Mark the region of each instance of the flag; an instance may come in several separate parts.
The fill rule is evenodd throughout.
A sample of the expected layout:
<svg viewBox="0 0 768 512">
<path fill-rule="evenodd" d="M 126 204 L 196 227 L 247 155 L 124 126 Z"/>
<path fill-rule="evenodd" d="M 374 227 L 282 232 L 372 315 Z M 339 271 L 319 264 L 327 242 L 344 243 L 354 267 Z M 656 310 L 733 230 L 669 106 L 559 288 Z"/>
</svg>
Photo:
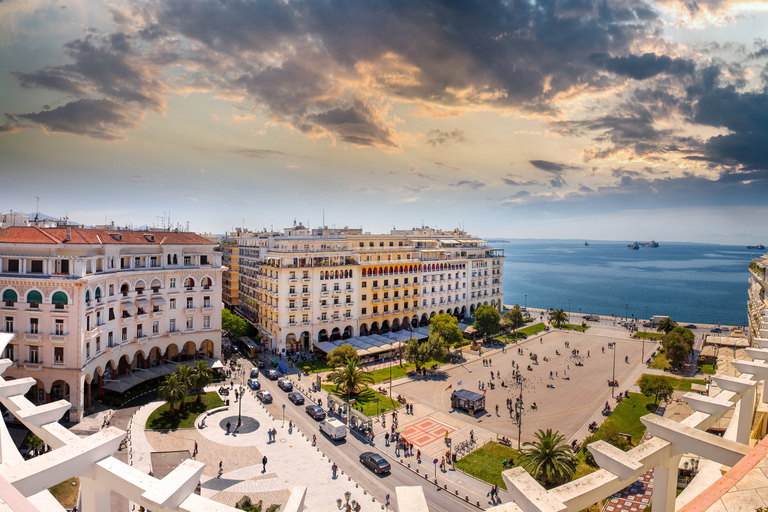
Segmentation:
<svg viewBox="0 0 768 512">
<path fill-rule="evenodd" d="M 451 384 L 446 388 L 446 392 L 447 390 L 452 388 L 452 384 Z"/>
<path fill-rule="evenodd" d="M 483 391 L 483 395 L 484 397 L 487 391 L 487 388 L 486 387 Z"/>
</svg>

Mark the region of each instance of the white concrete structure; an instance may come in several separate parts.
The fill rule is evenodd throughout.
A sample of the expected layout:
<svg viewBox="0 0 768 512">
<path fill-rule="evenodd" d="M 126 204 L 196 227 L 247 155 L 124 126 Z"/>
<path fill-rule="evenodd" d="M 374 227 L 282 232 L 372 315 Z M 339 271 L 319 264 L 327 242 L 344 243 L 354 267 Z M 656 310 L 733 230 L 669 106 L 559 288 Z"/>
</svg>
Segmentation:
<svg viewBox="0 0 768 512">
<path fill-rule="evenodd" d="M 432 316 L 445 312 L 458 317 L 472 314 L 480 305 L 490 305 L 501 310 L 503 291 L 503 250 L 494 248 L 484 241 L 457 230 L 447 232 L 426 228 L 394 231 L 380 235 L 365 233 L 360 229 L 309 229 L 299 224 L 281 234 L 270 232 L 256 233 L 225 239 L 223 243 L 237 243 L 239 247 L 240 310 L 255 323 L 271 349 L 281 352 L 312 349 L 315 343 L 401 330 L 405 324 L 413 327 L 427 325 Z"/>
<path fill-rule="evenodd" d="M 174 365 L 163 364 L 202 356 L 216 358 L 220 355 L 221 291 L 221 260 L 214 243 L 192 233 L 161 231 L 148 232 L 67 228 L 10 227 L 0 231 L 0 331 L 15 334 L 15 339 L 4 349 L 3 356 L 11 362 L 6 374 L 13 378 L 32 377 L 35 382 L 27 396 L 33 403 L 43 404 L 60 399 L 70 401 L 69 420 L 79 421 L 94 395 L 109 389 L 120 392 L 142 381 L 171 372 Z"/>
</svg>

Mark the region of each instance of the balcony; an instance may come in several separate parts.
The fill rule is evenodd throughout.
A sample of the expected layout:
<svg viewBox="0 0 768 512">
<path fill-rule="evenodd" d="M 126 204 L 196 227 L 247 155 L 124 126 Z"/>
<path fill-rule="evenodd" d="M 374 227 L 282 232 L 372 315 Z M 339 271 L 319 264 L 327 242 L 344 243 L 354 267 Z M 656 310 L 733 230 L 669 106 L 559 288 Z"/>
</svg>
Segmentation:
<svg viewBox="0 0 768 512">
<path fill-rule="evenodd" d="M 180 331 L 173 331 L 168 333 L 168 336 L 172 338 L 178 337 L 182 334 L 181 333 Z"/>
<path fill-rule="evenodd" d="M 135 340 L 136 343 L 141 344 L 146 343 L 149 339 L 149 337 L 147 336 L 143 336 L 141 337 L 137 337 Z"/>
<path fill-rule="evenodd" d="M 149 317 L 149 316 L 146 312 L 145 314 L 141 314 L 136 316 L 136 319 L 139 321 L 147 320 Z"/>
<path fill-rule="evenodd" d="M 193 307 L 188 307 L 184 309 L 185 314 L 194 314 L 197 310 L 197 308 Z"/>
<path fill-rule="evenodd" d="M 330 305 L 326 304 L 322 304 L 324 305 L 321 305 L 321 309 L 326 310 L 330 308 Z"/>
<path fill-rule="evenodd" d="M 380 291 L 381 289 L 381 287 L 377 286 L 372 287 L 372 290 L 375 291 Z"/>
<path fill-rule="evenodd" d="M 311 307 L 307 306 L 305 306 L 301 308 L 302 313 L 303 312 L 307 312 L 311 311 Z"/>
<path fill-rule="evenodd" d="M 324 319 L 319 322 L 322 324 L 328 324 L 330 320 Z"/>
<path fill-rule="evenodd" d="M 393 287 L 391 285 L 387 285 L 382 288 L 385 290 L 389 290 Z"/>
<path fill-rule="evenodd" d="M 298 324 L 295 322 L 289 322 L 288 325 L 288 327 L 297 327 Z"/>
<path fill-rule="evenodd" d="M 42 340 L 42 335 L 38 333 L 24 333 L 23 340 L 29 342 L 41 342 Z"/>
<path fill-rule="evenodd" d="M 311 297 L 311 293 L 309 292 L 302 292 L 302 298 L 309 298 Z"/>
<path fill-rule="evenodd" d="M 381 302 L 380 299 L 375 299 L 371 301 L 373 302 L 371 303 L 378 304 Z"/>
<path fill-rule="evenodd" d="M 294 278 L 289 278 L 288 282 L 292 284 L 298 283 L 298 279 Z"/>
<path fill-rule="evenodd" d="M 25 370 L 36 371 L 42 371 L 43 369 L 43 362 L 41 361 L 37 362 L 33 362 L 25 361 L 23 364 Z"/>
<path fill-rule="evenodd" d="M 294 313 L 298 311 L 298 308 L 294 307 L 289 307 L 289 312 L 293 312 Z"/>
<path fill-rule="evenodd" d="M 303 278 L 301 279 L 302 283 L 311 283 L 312 279 L 310 278 Z"/>
<path fill-rule="evenodd" d="M 121 325 L 133 323 L 133 317 L 129 316 L 130 317 L 121 318 L 120 322 L 121 324 Z"/>
<path fill-rule="evenodd" d="M 214 308 L 211 306 L 205 306 L 202 308 L 202 312 L 205 313 L 210 313 L 214 311 Z"/>
<path fill-rule="evenodd" d="M 49 340 L 50 342 L 55 343 L 62 343 L 67 342 L 68 334 L 64 334 L 60 335 L 50 335 Z"/>
<path fill-rule="evenodd" d="M 152 318 L 159 318 L 164 316 L 164 312 L 162 311 L 155 311 L 157 312 L 152 312 Z"/>
</svg>

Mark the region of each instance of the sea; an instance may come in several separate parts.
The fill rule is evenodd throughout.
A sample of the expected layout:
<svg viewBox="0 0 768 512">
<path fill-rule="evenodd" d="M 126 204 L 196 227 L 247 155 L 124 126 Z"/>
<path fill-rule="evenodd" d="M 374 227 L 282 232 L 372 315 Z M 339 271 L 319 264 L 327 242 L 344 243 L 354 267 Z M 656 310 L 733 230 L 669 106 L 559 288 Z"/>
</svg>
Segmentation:
<svg viewBox="0 0 768 512">
<path fill-rule="evenodd" d="M 762 255 L 765 251 L 750 250 L 743 246 L 690 243 L 660 242 L 658 248 L 642 247 L 638 250 L 627 249 L 628 241 L 588 241 L 589 245 L 584 245 L 585 240 L 525 240 L 491 240 L 491 246 L 505 250 L 504 271 L 504 303 L 537 308 L 554 308 L 577 314 L 615 315 L 622 318 L 642 320 L 657 315 L 669 316 L 681 324 L 695 323 L 733 325 L 746 325 L 749 281 L 748 266 L 752 258 Z"/>
</svg>

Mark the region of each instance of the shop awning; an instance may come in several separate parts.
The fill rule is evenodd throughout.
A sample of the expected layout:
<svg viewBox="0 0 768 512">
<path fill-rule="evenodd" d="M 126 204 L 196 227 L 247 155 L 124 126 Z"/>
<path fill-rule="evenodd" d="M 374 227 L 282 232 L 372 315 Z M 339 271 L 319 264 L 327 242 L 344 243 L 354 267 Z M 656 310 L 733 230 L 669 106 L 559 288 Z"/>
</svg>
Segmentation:
<svg viewBox="0 0 768 512">
<path fill-rule="evenodd" d="M 163 297 L 153 297 L 152 296 L 151 301 L 154 305 L 165 305 L 166 303 L 166 299 Z"/>
<path fill-rule="evenodd" d="M 136 309 L 136 305 L 132 302 L 122 302 L 121 305 L 124 310 L 129 312 L 130 313 L 134 312 Z"/>
<path fill-rule="evenodd" d="M 150 305 L 150 301 L 147 299 L 137 299 L 136 302 L 137 306 L 141 308 L 148 308 Z"/>
</svg>

